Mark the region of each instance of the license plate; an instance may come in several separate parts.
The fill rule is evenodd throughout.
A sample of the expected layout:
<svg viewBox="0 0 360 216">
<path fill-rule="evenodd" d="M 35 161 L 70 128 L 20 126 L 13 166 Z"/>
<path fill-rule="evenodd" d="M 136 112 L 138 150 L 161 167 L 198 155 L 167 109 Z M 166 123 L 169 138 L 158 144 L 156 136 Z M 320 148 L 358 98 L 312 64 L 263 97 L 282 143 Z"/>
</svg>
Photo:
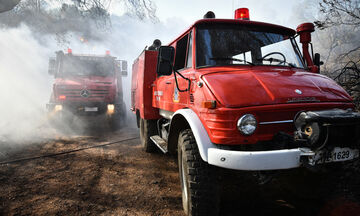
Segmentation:
<svg viewBox="0 0 360 216">
<path fill-rule="evenodd" d="M 85 112 L 97 112 L 98 111 L 98 107 L 85 107 Z"/>
<path fill-rule="evenodd" d="M 320 151 L 315 154 L 315 160 L 317 164 L 324 163 L 334 162 L 338 162 L 350 160 L 354 159 L 359 157 L 359 150 L 354 149 L 346 148 L 335 147 L 332 151 L 328 152 Z"/>
</svg>

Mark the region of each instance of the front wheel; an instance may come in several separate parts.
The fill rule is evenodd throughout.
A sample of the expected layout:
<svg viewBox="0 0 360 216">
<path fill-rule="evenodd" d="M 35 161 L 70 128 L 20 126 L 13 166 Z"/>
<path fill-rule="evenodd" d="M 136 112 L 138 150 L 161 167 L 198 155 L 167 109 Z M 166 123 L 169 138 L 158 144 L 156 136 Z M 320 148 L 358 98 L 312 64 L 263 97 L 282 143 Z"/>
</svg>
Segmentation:
<svg viewBox="0 0 360 216">
<path fill-rule="evenodd" d="M 219 191 L 220 187 L 217 181 L 216 170 L 215 168 L 202 160 L 195 139 L 191 130 L 187 128 L 180 133 L 178 141 L 178 157 L 179 173 L 182 191 L 182 204 L 186 215 L 191 216 L 203 216 L 218 215 L 219 211 L 220 194 Z"/>
<path fill-rule="evenodd" d="M 124 120 L 121 116 L 121 113 L 116 110 L 112 115 L 108 117 L 109 127 L 110 125 L 111 130 L 115 131 L 121 128 Z"/>
</svg>

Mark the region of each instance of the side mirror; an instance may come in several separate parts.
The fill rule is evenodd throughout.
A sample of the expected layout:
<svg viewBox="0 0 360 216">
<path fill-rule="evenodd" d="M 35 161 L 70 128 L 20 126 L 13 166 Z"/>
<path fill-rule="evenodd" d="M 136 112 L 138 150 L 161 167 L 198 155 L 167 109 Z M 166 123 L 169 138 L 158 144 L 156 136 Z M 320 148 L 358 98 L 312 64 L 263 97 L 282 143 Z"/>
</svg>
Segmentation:
<svg viewBox="0 0 360 216">
<path fill-rule="evenodd" d="M 115 63 L 116 69 L 116 73 L 117 73 L 122 76 L 126 76 L 128 75 L 127 68 L 127 61 L 123 60 L 114 60 L 117 62 Z"/>
<path fill-rule="evenodd" d="M 128 75 L 127 66 L 127 61 L 123 61 L 125 60 L 121 61 L 121 72 L 122 76 L 127 76 Z"/>
<path fill-rule="evenodd" d="M 159 51 L 157 63 L 157 72 L 158 76 L 163 76 L 163 75 L 167 76 L 172 74 L 173 63 L 175 50 L 174 47 L 170 46 L 161 46 L 159 49 Z"/>
<path fill-rule="evenodd" d="M 56 71 L 56 62 L 55 58 L 50 58 L 49 61 L 48 74 L 51 75 L 55 75 Z"/>
<path fill-rule="evenodd" d="M 314 58 L 314 65 L 318 66 L 319 68 L 321 64 L 322 65 L 324 64 L 322 63 L 324 62 L 320 61 L 320 54 L 319 53 L 315 53 Z"/>
</svg>

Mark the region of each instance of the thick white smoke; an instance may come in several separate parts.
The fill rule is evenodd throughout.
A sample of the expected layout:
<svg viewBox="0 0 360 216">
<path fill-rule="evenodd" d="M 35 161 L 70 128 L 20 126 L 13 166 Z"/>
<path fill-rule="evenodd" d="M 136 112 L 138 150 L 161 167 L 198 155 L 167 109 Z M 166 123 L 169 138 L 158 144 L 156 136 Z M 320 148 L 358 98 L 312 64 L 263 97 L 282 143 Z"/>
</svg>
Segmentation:
<svg viewBox="0 0 360 216">
<path fill-rule="evenodd" d="M 0 141 L 31 139 L 35 136 L 39 136 L 38 129 L 43 126 L 46 121 L 44 114 L 45 108 L 45 104 L 49 97 L 49 90 L 51 87 L 49 76 L 47 74 L 47 64 L 49 52 L 48 48 L 39 41 L 34 39 L 31 32 L 25 25 L 17 29 L 0 29 L 0 97 L 1 104 L 0 107 Z"/>
<path fill-rule="evenodd" d="M 112 16 L 112 20 L 113 30 L 104 41 L 102 45 L 105 48 L 110 49 L 114 56 L 116 56 L 121 59 L 127 60 L 128 64 L 128 76 L 123 78 L 124 99 L 128 110 L 130 109 L 131 93 L 131 71 L 133 62 L 140 54 L 144 50 L 145 46 L 150 46 L 153 42 L 154 39 L 161 39 L 163 46 L 169 43 L 185 30 L 188 24 L 181 20 L 177 19 L 169 19 L 164 22 L 154 23 L 150 21 L 142 21 L 134 19 L 125 15 L 123 16 Z M 135 115 L 129 112 L 127 114 L 130 125 L 135 125 Z"/>
<path fill-rule="evenodd" d="M 167 43 L 188 26 L 181 21 L 177 20 L 169 20 L 164 23 L 154 23 L 150 21 L 140 21 L 135 18 L 124 15 L 122 16 L 111 16 L 112 27 L 111 31 L 104 33 L 100 41 L 88 41 L 80 35 L 72 34 L 69 38 L 69 43 L 65 44 L 57 44 L 54 35 L 40 35 L 31 31 L 28 27 L 24 26 L 14 29 L 0 29 L 0 102 L 0 148 L 8 143 L 29 143 L 41 139 L 53 138 L 55 132 L 47 121 L 46 103 L 48 102 L 52 89 L 54 78 L 47 73 L 48 67 L 48 58 L 55 56 L 54 52 L 61 49 L 65 51 L 68 47 L 72 48 L 74 53 L 91 54 L 105 54 L 105 50 L 110 50 L 112 55 L 120 59 L 128 61 L 128 76 L 123 79 L 124 97 L 128 110 L 130 106 L 131 72 L 131 67 L 134 60 L 141 52 L 145 47 L 150 45 L 155 38 L 161 39 L 163 44 Z M 129 111 L 128 116 L 134 116 Z"/>
</svg>

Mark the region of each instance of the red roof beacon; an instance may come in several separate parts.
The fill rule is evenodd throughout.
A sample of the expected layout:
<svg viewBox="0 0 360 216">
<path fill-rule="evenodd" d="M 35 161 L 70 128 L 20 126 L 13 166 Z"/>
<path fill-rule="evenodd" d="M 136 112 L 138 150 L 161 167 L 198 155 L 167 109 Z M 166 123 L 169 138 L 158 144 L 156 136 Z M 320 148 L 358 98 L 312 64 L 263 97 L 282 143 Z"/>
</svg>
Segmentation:
<svg viewBox="0 0 360 216">
<path fill-rule="evenodd" d="M 248 20 L 249 20 L 249 9 L 247 8 L 240 8 L 236 10 L 235 11 L 235 19 Z"/>
</svg>

